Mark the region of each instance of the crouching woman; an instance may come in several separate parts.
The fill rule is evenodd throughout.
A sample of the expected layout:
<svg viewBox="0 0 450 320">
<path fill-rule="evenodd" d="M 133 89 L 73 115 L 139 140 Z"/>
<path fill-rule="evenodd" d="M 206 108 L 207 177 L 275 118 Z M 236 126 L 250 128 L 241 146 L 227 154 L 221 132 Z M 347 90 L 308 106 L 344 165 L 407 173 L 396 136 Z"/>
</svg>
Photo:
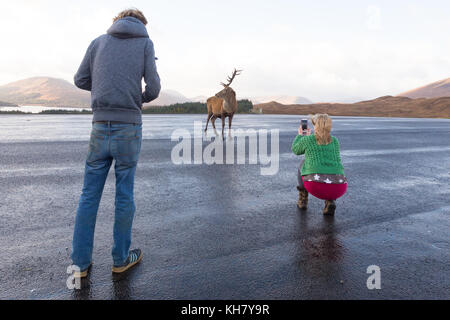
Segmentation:
<svg viewBox="0 0 450 320">
<path fill-rule="evenodd" d="M 298 186 L 299 194 L 298 207 L 303 210 L 307 210 L 308 198 L 309 192 L 314 196 L 325 201 L 325 206 L 323 210 L 323 214 L 328 215 L 333 215 L 336 208 L 336 204 L 335 200 L 344 195 L 347 189 L 347 181 L 344 175 L 344 169 L 341 161 L 339 144 L 338 139 L 330 134 L 332 125 L 332 119 L 326 114 L 316 114 L 311 119 L 314 129 L 314 135 L 309 128 L 304 132 L 300 126 L 297 136 L 292 145 L 292 150 L 294 154 L 299 155 L 305 154 L 305 158 L 300 165 L 298 172 Z"/>
</svg>

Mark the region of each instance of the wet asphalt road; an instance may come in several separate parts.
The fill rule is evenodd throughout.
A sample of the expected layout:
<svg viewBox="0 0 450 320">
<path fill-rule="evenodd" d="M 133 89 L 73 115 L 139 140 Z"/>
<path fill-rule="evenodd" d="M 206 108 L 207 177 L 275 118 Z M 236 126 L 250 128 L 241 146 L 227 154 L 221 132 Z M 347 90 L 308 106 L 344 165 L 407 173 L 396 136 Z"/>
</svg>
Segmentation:
<svg viewBox="0 0 450 320">
<path fill-rule="evenodd" d="M 419 299 L 450 298 L 450 120 L 428 119 L 334 118 L 334 135 L 340 139 L 343 161 L 350 189 L 337 203 L 335 218 L 324 218 L 321 213 L 323 202 L 312 197 L 307 212 L 297 210 L 296 171 L 300 159 L 289 152 L 300 118 L 296 116 L 237 115 L 233 123 L 234 128 L 280 128 L 280 169 L 275 176 L 261 176 L 260 165 L 173 165 L 170 156 L 174 143 L 168 138 L 174 128 L 183 127 L 192 130 L 194 120 L 204 120 L 202 116 L 146 116 L 144 122 L 144 140 L 136 179 L 135 194 L 137 209 L 134 222 L 134 245 L 143 249 L 143 262 L 125 275 L 111 275 L 111 256 L 114 201 L 114 175 L 108 177 L 98 216 L 94 252 L 94 264 L 90 277 L 82 282 L 83 290 L 69 291 L 66 284 L 74 216 L 82 184 L 84 159 L 86 155 L 90 116 L 0 116 L 0 299 L 355 299 Z M 368 290 L 366 270 L 372 264 L 381 268 L 381 290 Z"/>
</svg>

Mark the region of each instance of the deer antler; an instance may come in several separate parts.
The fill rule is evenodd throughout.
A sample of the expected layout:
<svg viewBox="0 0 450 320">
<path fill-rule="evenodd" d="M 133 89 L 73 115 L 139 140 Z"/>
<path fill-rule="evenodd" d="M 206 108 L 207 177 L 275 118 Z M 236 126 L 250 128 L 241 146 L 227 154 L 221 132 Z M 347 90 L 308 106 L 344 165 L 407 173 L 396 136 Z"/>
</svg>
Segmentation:
<svg viewBox="0 0 450 320">
<path fill-rule="evenodd" d="M 228 84 L 223 84 L 225 83 L 221 82 L 221 85 L 225 87 L 229 87 L 234 79 L 236 75 L 240 75 L 240 73 L 244 70 L 238 70 L 234 69 L 232 76 L 227 78 Z"/>
</svg>

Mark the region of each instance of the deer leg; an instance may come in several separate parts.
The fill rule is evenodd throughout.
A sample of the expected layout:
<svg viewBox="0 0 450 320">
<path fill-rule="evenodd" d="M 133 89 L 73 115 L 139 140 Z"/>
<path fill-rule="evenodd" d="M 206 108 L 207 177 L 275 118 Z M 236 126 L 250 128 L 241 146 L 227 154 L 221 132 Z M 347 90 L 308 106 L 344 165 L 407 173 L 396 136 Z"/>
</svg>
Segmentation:
<svg viewBox="0 0 450 320">
<path fill-rule="evenodd" d="M 211 119 L 212 126 L 213 126 L 216 137 L 218 135 L 215 125 L 215 121 L 217 118 L 214 114 Z"/>
<path fill-rule="evenodd" d="M 231 136 L 231 128 L 233 116 L 233 115 L 234 114 L 230 115 L 228 119 L 229 121 L 228 120 L 229 128 L 228 135 Z"/>
<path fill-rule="evenodd" d="M 212 116 L 212 113 L 208 113 L 206 125 L 205 130 L 204 130 L 206 134 L 207 130 L 209 121 Z"/>
<path fill-rule="evenodd" d="M 222 114 L 221 118 L 222 122 L 222 137 L 224 140 L 224 135 L 225 119 L 225 114 Z"/>
</svg>

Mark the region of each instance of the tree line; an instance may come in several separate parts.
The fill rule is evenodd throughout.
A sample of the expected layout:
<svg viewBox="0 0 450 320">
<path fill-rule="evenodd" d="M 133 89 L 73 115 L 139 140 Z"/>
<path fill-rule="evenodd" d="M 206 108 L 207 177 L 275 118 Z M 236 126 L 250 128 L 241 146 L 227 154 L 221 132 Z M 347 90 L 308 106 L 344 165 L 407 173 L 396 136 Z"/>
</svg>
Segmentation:
<svg viewBox="0 0 450 320">
<path fill-rule="evenodd" d="M 206 114 L 207 110 L 206 103 L 196 102 L 188 102 L 186 103 L 182 103 L 159 107 L 155 106 L 150 107 L 142 110 L 142 114 Z M 92 110 L 74 110 L 54 109 L 52 110 L 43 110 L 37 114 L 92 114 Z M 251 101 L 246 99 L 238 100 L 238 108 L 237 113 L 251 113 L 252 111 L 253 105 Z M 30 114 L 30 113 L 17 110 L 18 111 L 3 111 L 2 112 L 0 108 L 0 114 Z"/>
<path fill-rule="evenodd" d="M 143 114 L 203 114 L 207 114 L 207 108 L 206 103 L 196 102 L 185 102 L 187 103 L 182 103 L 159 107 L 152 107 L 141 110 Z M 253 105 L 251 101 L 246 99 L 238 100 L 238 108 L 237 113 L 251 113 L 252 111 Z"/>
</svg>

